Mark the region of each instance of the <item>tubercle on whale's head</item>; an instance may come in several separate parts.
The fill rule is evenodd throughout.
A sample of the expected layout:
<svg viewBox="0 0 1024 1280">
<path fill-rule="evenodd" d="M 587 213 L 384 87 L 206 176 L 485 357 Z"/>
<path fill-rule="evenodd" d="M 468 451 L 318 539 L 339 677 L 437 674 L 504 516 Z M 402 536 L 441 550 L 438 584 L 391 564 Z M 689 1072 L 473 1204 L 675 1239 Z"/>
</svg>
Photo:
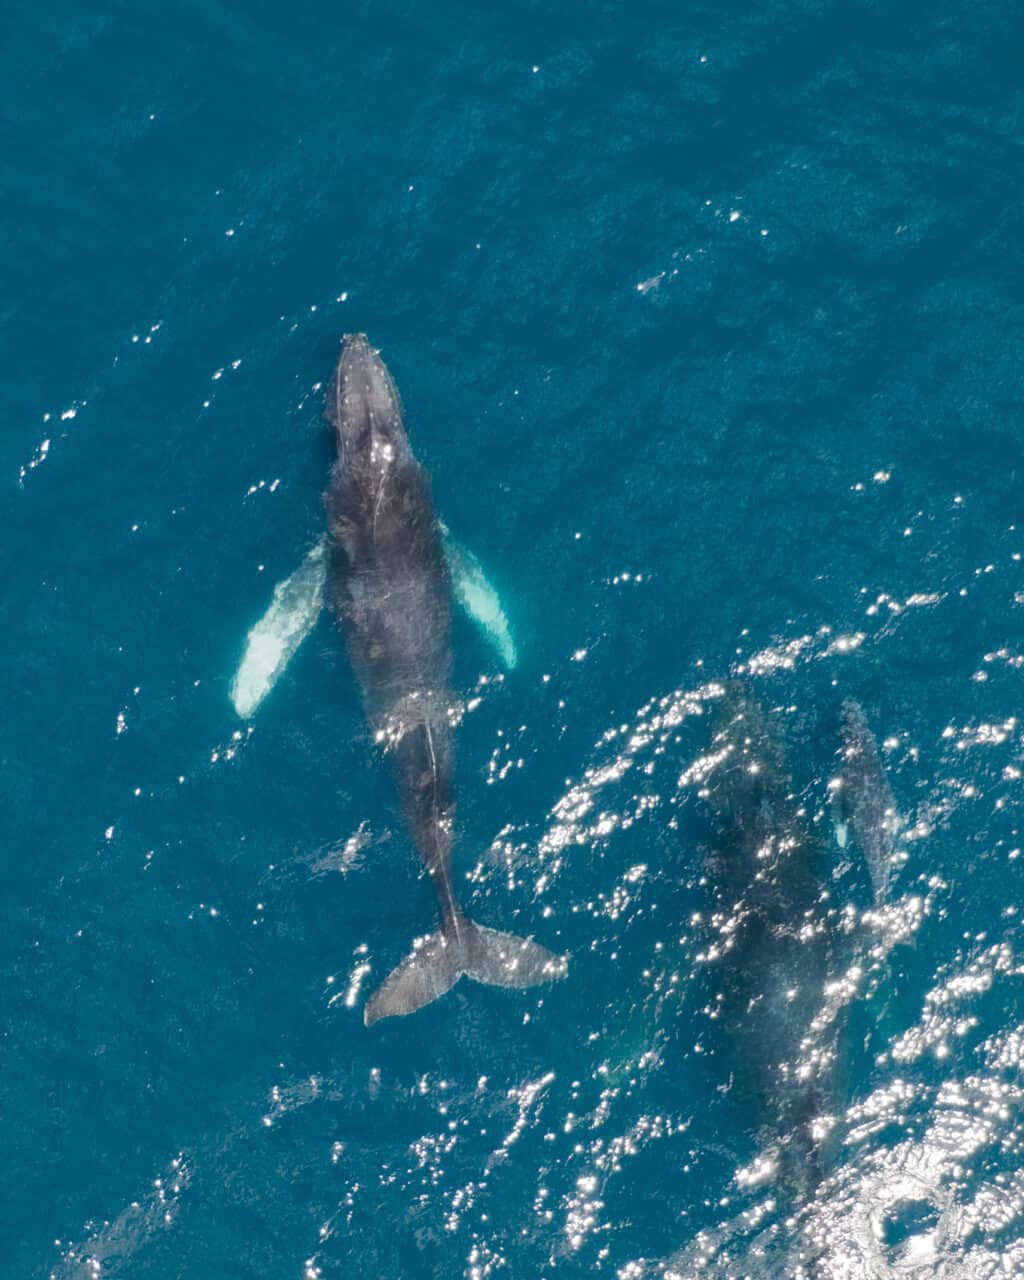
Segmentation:
<svg viewBox="0 0 1024 1280">
<path fill-rule="evenodd" d="M 374 462 L 378 456 L 391 457 L 408 449 L 403 425 L 401 402 L 392 378 L 378 351 L 371 346 L 365 334 L 346 334 L 343 338 L 339 361 L 327 391 L 324 414 L 334 428 L 340 457 L 344 459 L 361 458 Z"/>
</svg>

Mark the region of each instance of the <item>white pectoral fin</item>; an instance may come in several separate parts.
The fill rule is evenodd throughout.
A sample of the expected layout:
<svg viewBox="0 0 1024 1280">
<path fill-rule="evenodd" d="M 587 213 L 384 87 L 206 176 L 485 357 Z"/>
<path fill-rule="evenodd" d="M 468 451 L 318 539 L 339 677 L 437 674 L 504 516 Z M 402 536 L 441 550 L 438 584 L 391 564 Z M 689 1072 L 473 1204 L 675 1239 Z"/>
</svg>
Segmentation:
<svg viewBox="0 0 1024 1280">
<path fill-rule="evenodd" d="M 268 609 L 249 632 L 243 657 L 231 684 L 230 697 L 239 717 L 250 719 L 278 679 L 303 640 L 313 628 L 322 608 L 326 575 L 326 541 L 322 539 L 315 544 L 295 571 L 276 586 Z"/>
<path fill-rule="evenodd" d="M 487 576 L 478 558 L 464 546 L 457 542 L 444 522 L 439 520 L 439 527 L 442 534 L 445 555 L 450 569 L 454 594 L 458 602 L 468 615 L 479 627 L 506 669 L 512 670 L 517 664 L 517 652 L 510 624 L 497 591 Z"/>
</svg>

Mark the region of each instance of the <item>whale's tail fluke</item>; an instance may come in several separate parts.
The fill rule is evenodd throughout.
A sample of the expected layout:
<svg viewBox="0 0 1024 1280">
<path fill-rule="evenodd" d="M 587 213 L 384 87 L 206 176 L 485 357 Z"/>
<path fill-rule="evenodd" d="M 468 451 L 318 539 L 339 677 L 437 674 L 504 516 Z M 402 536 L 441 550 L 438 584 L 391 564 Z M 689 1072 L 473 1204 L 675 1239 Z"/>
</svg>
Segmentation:
<svg viewBox="0 0 1024 1280">
<path fill-rule="evenodd" d="M 531 940 L 477 925 L 462 914 L 446 923 L 440 931 L 421 940 L 371 997 L 365 1008 L 364 1021 L 369 1026 L 385 1017 L 407 1015 L 445 994 L 464 975 L 487 985 L 523 988 L 558 979 L 567 973 L 567 958 L 553 953 Z"/>
</svg>

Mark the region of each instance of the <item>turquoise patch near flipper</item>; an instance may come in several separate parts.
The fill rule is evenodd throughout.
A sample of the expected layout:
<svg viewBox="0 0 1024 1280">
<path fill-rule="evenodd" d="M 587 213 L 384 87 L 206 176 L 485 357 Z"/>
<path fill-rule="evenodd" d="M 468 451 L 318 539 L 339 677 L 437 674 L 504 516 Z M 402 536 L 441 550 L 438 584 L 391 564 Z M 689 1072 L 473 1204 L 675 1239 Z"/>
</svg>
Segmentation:
<svg viewBox="0 0 1024 1280">
<path fill-rule="evenodd" d="M 282 673 L 299 646 L 314 626 L 322 609 L 326 576 L 326 540 L 322 539 L 315 544 L 295 571 L 275 587 L 270 606 L 248 634 L 243 658 L 231 684 L 230 695 L 235 710 L 244 720 L 252 717 Z"/>
<path fill-rule="evenodd" d="M 505 668 L 511 671 L 517 664 L 517 652 L 510 624 L 498 594 L 475 555 L 456 541 L 443 521 L 439 521 L 445 555 L 450 567 L 453 589 L 457 601 L 469 616 L 480 628 L 498 655 Z"/>
</svg>

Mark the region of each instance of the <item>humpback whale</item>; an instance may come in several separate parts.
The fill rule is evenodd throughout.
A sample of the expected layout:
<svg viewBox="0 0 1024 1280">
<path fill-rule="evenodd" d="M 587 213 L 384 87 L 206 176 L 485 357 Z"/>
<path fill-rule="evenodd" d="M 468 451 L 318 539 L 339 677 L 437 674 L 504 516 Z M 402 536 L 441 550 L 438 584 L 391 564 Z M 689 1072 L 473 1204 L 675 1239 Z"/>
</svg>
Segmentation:
<svg viewBox="0 0 1024 1280">
<path fill-rule="evenodd" d="M 774 1192 L 794 1218 L 810 1204 L 836 1163 L 847 1096 L 848 1059 L 864 1017 L 873 1025 L 879 1017 L 876 1000 L 870 1012 L 864 1007 L 876 954 L 871 929 L 856 923 L 831 900 L 838 881 L 819 824 L 809 822 L 794 786 L 779 725 L 746 682 L 733 681 L 721 699 L 709 757 L 713 763 L 706 786 L 711 851 L 705 866 L 715 899 L 714 923 L 719 936 L 706 955 L 714 994 L 708 1006 L 723 1037 L 722 1054 L 732 1065 L 732 1094 L 747 1112 L 751 1134 L 768 1159 L 755 1166 L 755 1181 L 767 1170 L 774 1174 Z M 840 708 L 841 770 L 829 787 L 834 810 L 847 821 L 870 877 L 875 911 L 885 905 L 896 820 L 893 799 L 864 711 L 850 698 Z M 658 1274 L 676 1280 L 695 1275 L 820 1275 L 831 1247 L 828 1239 L 809 1222 L 788 1245 L 758 1237 L 760 1217 L 747 1212 L 702 1233 L 664 1263 Z"/>
<path fill-rule="evenodd" d="M 382 360 L 363 335 L 346 335 L 326 400 L 325 415 L 334 430 L 338 452 L 324 497 L 327 516 L 326 601 L 336 616 L 376 739 L 391 759 L 404 821 L 436 892 L 440 911 L 440 929 L 417 945 L 370 998 L 363 1017 L 367 1026 L 385 1017 L 408 1014 L 447 992 L 463 974 L 492 986 L 525 987 L 563 976 L 567 962 L 535 942 L 474 924 L 463 911 L 455 895 L 451 869 L 455 810 L 451 675 L 451 580 L 427 475 L 414 456 L 406 433 L 398 393 Z"/>
<path fill-rule="evenodd" d="M 738 1106 L 743 1126 L 762 1156 L 736 1178 L 741 1187 L 771 1182 L 771 1199 L 703 1230 L 669 1257 L 638 1269 L 638 1275 L 690 1280 L 698 1275 L 733 1280 L 741 1276 L 822 1276 L 833 1245 L 808 1210 L 838 1162 L 842 1117 L 847 1105 L 849 1057 L 860 1041 L 858 1033 L 879 1023 L 878 974 L 880 951 L 871 925 L 856 921 L 832 895 L 843 892 L 843 870 L 832 866 L 821 822 L 808 820 L 803 799 L 795 789 L 779 718 L 766 709 L 749 683 L 734 679 L 723 688 L 701 777 L 705 804 L 707 855 L 702 866 L 712 900 L 711 937 L 701 956 L 700 984 L 694 993 L 709 1021 L 710 1060 L 727 1065 L 727 1083 L 720 1086 Z M 840 778 L 828 784 L 834 806 L 846 815 L 858 854 L 871 878 L 875 912 L 885 904 L 894 801 L 861 706 L 848 698 L 839 714 L 842 737 Z M 765 1213 L 780 1204 L 787 1217 L 783 1236 Z M 651 1026 L 645 1043 L 657 1047 L 664 1029 Z"/>
<path fill-rule="evenodd" d="M 848 996 L 835 980 L 843 971 L 842 944 L 830 898 L 827 847 L 809 821 L 796 791 L 780 726 L 747 682 L 735 679 L 726 685 L 715 715 L 704 786 L 707 844 L 704 871 L 712 901 L 711 937 L 704 951 L 699 997 L 709 1024 L 705 1040 L 725 1073 L 722 1087 L 736 1107 L 737 1118 L 760 1155 L 736 1179 L 743 1186 L 772 1185 L 770 1200 L 794 1217 L 811 1202 L 833 1163 L 838 1145 Z M 742 1211 L 724 1223 L 702 1230 L 679 1250 L 643 1272 L 674 1280 L 709 1277 L 818 1275 L 822 1243 L 800 1235 L 794 1249 L 761 1236 L 762 1210 Z M 787 1254 L 784 1262 L 774 1263 L 780 1244 Z M 762 1256 L 765 1243 L 771 1244 L 772 1256 Z"/>
<path fill-rule="evenodd" d="M 736 1064 L 736 1093 L 752 1114 L 758 1142 L 775 1152 L 778 1185 L 797 1203 L 808 1201 L 827 1169 L 831 1155 L 829 1135 L 836 1106 L 841 1010 L 830 1005 L 826 992 L 839 960 L 834 917 L 829 901 L 827 853 L 823 842 L 805 821 L 787 764 L 784 742 L 774 722 L 750 688 L 737 682 L 727 688 L 711 750 L 721 760 L 709 787 L 713 844 L 707 868 L 716 898 L 716 918 L 722 935 L 714 965 L 718 975 L 717 1016 Z"/>
</svg>

